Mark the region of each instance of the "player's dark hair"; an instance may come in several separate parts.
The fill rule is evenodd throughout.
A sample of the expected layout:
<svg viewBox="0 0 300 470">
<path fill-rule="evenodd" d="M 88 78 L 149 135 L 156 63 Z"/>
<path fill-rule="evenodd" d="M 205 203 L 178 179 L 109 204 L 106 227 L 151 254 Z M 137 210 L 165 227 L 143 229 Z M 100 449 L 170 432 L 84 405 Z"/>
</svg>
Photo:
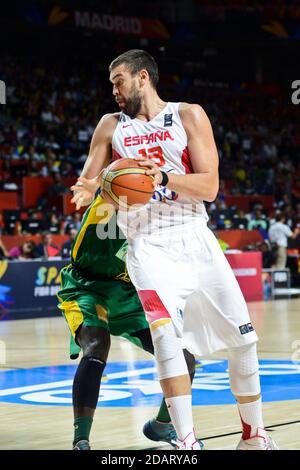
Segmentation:
<svg viewBox="0 0 300 470">
<path fill-rule="evenodd" d="M 137 74 L 140 70 L 145 69 L 149 73 L 150 82 L 154 89 L 156 89 L 158 82 L 159 78 L 158 67 L 156 62 L 154 58 L 147 52 L 143 50 L 136 49 L 132 49 L 122 54 L 112 61 L 109 67 L 110 72 L 115 68 L 120 65 L 124 64 L 128 69 L 132 75 Z"/>
</svg>

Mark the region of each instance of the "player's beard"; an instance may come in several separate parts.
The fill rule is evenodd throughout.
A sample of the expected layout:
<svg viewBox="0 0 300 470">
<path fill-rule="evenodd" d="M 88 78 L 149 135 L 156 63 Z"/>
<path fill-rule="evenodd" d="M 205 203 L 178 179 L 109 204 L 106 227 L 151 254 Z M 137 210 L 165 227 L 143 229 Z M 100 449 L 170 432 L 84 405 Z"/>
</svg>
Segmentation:
<svg viewBox="0 0 300 470">
<path fill-rule="evenodd" d="M 128 99 L 127 99 L 124 107 L 124 111 L 129 117 L 133 119 L 139 112 L 141 108 L 142 99 L 140 94 L 134 83 L 133 83 L 131 87 Z"/>
</svg>

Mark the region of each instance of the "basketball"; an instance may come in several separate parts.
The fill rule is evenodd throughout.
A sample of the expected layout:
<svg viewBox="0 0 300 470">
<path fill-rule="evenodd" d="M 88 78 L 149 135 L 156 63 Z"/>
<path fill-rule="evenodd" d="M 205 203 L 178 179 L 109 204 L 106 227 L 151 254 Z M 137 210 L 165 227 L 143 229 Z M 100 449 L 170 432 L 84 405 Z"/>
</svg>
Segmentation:
<svg viewBox="0 0 300 470">
<path fill-rule="evenodd" d="M 105 200 L 119 209 L 130 209 L 130 207 L 136 204 L 144 205 L 149 201 L 152 196 L 154 191 L 153 184 L 153 177 L 146 174 L 147 167 L 140 166 L 135 160 L 128 158 L 122 158 L 111 163 L 104 171 L 102 175 L 102 195 Z"/>
</svg>

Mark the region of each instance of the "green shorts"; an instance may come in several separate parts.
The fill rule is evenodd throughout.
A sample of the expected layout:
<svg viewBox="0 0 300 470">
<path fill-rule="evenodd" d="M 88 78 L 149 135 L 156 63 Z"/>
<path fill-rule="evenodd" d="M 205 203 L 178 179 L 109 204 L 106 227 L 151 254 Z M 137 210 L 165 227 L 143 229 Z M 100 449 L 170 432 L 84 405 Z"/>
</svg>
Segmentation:
<svg viewBox="0 0 300 470">
<path fill-rule="evenodd" d="M 140 300 L 132 283 L 113 279 L 93 280 L 70 265 L 62 269 L 61 274 L 61 288 L 58 294 L 59 302 L 58 306 L 62 311 L 71 332 L 71 338 L 70 357 L 74 359 L 79 356 L 80 347 L 76 342 L 76 332 L 81 325 L 90 326 L 101 327 L 107 330 L 112 335 L 125 337 L 135 344 L 141 347 L 141 343 L 139 339 L 134 337 L 133 333 L 149 327 Z"/>
</svg>

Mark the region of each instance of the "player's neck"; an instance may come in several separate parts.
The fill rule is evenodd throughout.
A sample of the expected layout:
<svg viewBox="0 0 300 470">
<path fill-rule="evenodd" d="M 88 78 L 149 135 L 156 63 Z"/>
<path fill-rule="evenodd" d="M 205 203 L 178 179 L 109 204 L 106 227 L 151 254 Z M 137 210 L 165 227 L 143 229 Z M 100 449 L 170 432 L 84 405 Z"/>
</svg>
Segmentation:
<svg viewBox="0 0 300 470">
<path fill-rule="evenodd" d="M 157 94 L 155 90 L 154 92 L 150 94 L 143 98 L 140 111 L 139 111 L 135 117 L 135 118 L 146 121 L 150 121 L 151 120 L 162 111 L 162 109 L 166 107 L 167 103 L 167 102 L 163 101 Z"/>
</svg>

